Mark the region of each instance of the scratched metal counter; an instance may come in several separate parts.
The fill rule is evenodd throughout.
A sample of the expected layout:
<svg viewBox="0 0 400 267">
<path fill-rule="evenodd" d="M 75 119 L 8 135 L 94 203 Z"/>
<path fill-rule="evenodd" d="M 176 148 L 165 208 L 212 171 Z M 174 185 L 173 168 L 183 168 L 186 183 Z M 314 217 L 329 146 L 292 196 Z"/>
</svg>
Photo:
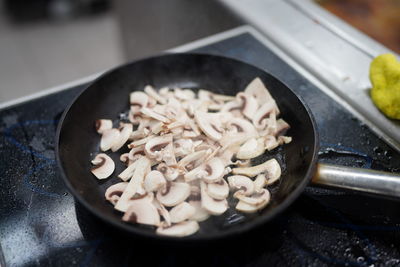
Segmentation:
<svg viewBox="0 0 400 267">
<path fill-rule="evenodd" d="M 398 202 L 367 197 L 350 192 L 308 188 L 296 203 L 274 222 L 241 239 L 218 244 L 211 244 L 205 248 L 163 248 L 154 252 L 157 248 L 126 236 L 121 236 L 99 221 L 77 204 L 66 189 L 55 164 L 54 147 L 55 129 L 61 114 L 67 105 L 86 85 L 80 85 L 72 88 L 0 110 L 0 241 L 7 266 L 175 266 L 179 265 L 226 266 L 393 266 L 400 266 L 400 218 Z M 195 51 L 223 55 L 248 62 L 264 69 L 281 79 L 302 97 L 315 115 L 321 137 L 321 161 L 339 164 L 392 171 L 400 171 L 400 155 L 374 135 L 369 129 L 273 53 L 250 33 L 243 32 L 195 49 Z"/>
</svg>

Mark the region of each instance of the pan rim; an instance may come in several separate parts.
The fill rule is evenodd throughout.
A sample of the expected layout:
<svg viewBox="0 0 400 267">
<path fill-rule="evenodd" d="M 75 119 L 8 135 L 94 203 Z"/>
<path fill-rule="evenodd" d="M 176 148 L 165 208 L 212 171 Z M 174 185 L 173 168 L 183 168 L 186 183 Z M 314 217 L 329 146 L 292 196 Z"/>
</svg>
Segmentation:
<svg viewBox="0 0 400 267">
<path fill-rule="evenodd" d="M 271 221 L 288 208 L 301 194 L 310 182 L 312 177 L 316 170 L 318 158 L 319 144 L 319 137 L 314 116 L 310 109 L 303 99 L 282 81 L 266 71 L 258 67 L 244 61 L 229 57 L 208 53 L 191 53 L 161 53 L 128 62 L 117 66 L 105 72 L 91 82 L 80 92 L 73 99 L 66 107 L 58 123 L 55 138 L 55 150 L 57 165 L 61 173 L 62 179 L 68 190 L 74 196 L 74 201 L 78 201 L 82 206 L 98 218 L 112 226 L 130 233 L 141 237 L 155 239 L 159 241 L 186 242 L 192 241 L 196 242 L 213 241 L 243 234 L 266 224 Z M 309 166 L 303 179 L 285 200 L 267 214 L 262 216 L 254 221 L 247 223 L 210 235 L 199 236 L 195 235 L 184 237 L 174 237 L 158 235 L 155 232 L 145 231 L 133 225 L 126 224 L 121 220 L 116 220 L 106 216 L 84 199 L 78 191 L 73 187 L 66 174 L 62 165 L 59 150 L 61 132 L 64 120 L 67 116 L 69 111 L 79 98 L 83 94 L 94 84 L 109 74 L 127 66 L 133 64 L 162 57 L 175 56 L 204 56 L 220 58 L 223 60 L 228 60 L 247 65 L 269 75 L 274 79 L 286 87 L 286 89 L 296 96 L 308 114 L 311 123 L 314 136 L 313 152 Z"/>
</svg>

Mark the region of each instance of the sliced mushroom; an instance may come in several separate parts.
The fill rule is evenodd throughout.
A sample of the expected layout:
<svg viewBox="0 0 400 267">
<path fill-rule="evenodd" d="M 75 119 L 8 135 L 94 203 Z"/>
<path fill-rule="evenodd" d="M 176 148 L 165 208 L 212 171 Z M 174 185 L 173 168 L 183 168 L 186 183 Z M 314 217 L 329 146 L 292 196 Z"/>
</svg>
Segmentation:
<svg viewBox="0 0 400 267">
<path fill-rule="evenodd" d="M 129 139 L 133 129 L 133 125 L 129 123 L 127 123 L 123 125 L 119 135 L 118 141 L 114 142 L 112 146 L 111 145 L 111 150 L 114 152 L 120 149 L 128 140 Z"/>
<path fill-rule="evenodd" d="M 208 155 L 208 151 L 206 150 L 201 150 L 190 154 L 181 159 L 178 163 L 178 167 L 183 168 L 184 168 L 187 170 L 191 170 L 196 167 L 197 167 L 198 163 L 197 162 Z"/>
<path fill-rule="evenodd" d="M 279 136 L 278 139 L 279 144 L 287 144 L 291 142 L 292 141 L 292 137 L 284 136 Z"/>
<path fill-rule="evenodd" d="M 157 167 L 157 170 L 161 172 L 168 181 L 173 181 L 179 177 L 180 173 L 178 168 L 171 166 L 169 166 L 164 163 L 160 163 Z"/>
<path fill-rule="evenodd" d="M 91 170 L 92 173 L 99 179 L 105 179 L 107 178 L 114 172 L 115 168 L 115 164 L 113 160 L 107 155 L 103 153 L 99 153 L 101 154 L 97 154 L 95 158 L 90 162 L 94 165 L 95 165 Z"/>
<path fill-rule="evenodd" d="M 142 114 L 143 114 L 158 121 L 160 121 L 164 123 L 169 123 L 170 121 L 169 119 L 159 113 L 158 113 L 151 109 L 147 108 L 142 108 L 141 110 Z"/>
<path fill-rule="evenodd" d="M 121 154 L 120 159 L 120 161 L 124 163 L 126 165 L 131 165 L 129 164 L 130 162 L 129 157 L 129 153 L 123 153 L 125 154 Z"/>
<path fill-rule="evenodd" d="M 146 86 L 145 86 L 144 90 L 148 95 L 156 100 L 161 104 L 166 104 L 167 102 L 167 100 L 162 96 L 158 93 L 157 92 L 152 86 L 148 85 Z"/>
<path fill-rule="evenodd" d="M 135 197 L 136 194 L 141 195 L 145 195 L 146 191 L 144 189 L 142 185 L 146 174 L 150 171 L 150 160 L 145 157 L 142 157 L 135 162 L 135 163 L 130 166 L 135 165 L 134 171 L 131 179 L 129 183 L 121 197 L 115 206 L 115 209 L 124 212 L 128 209 L 130 199 Z"/>
<path fill-rule="evenodd" d="M 242 92 L 237 94 L 236 98 L 242 103 L 242 107 L 241 107 L 243 115 L 246 117 L 251 120 L 257 111 L 258 107 L 257 99 L 250 94 L 247 94 Z"/>
<path fill-rule="evenodd" d="M 144 145 L 140 145 L 140 146 L 135 147 L 131 149 L 128 155 L 130 160 L 134 160 L 137 159 L 137 156 L 145 156 L 144 147 Z"/>
<path fill-rule="evenodd" d="M 258 102 L 260 106 L 274 98 L 271 95 L 263 83 L 260 78 L 256 77 L 253 81 L 248 84 L 244 91 L 244 93 L 252 95 Z"/>
<path fill-rule="evenodd" d="M 276 132 L 273 134 L 276 136 L 285 135 L 288 129 L 290 129 L 290 125 L 287 122 L 282 119 L 278 119 L 276 122 L 277 124 L 276 128 Z"/>
<path fill-rule="evenodd" d="M 228 204 L 226 199 L 222 200 L 217 200 L 210 197 L 207 191 L 207 184 L 203 182 L 201 182 L 201 203 L 203 208 L 208 212 L 213 215 L 219 215 L 224 213 L 228 208 Z"/>
<path fill-rule="evenodd" d="M 167 207 L 172 207 L 177 205 L 181 203 L 186 200 L 186 199 L 190 194 L 190 187 L 187 183 L 173 182 L 167 182 L 167 183 L 163 188 L 158 191 L 156 196 L 158 201 L 162 204 Z"/>
<path fill-rule="evenodd" d="M 274 149 L 279 146 L 279 143 L 275 137 L 276 136 L 270 135 L 268 135 L 264 137 L 264 146 L 266 150 L 270 151 Z"/>
<path fill-rule="evenodd" d="M 247 119 L 237 118 L 232 118 L 228 124 L 228 128 L 234 131 L 234 133 L 244 134 L 245 135 L 249 138 L 256 137 L 258 137 L 258 134 L 256 129 L 253 124 L 246 120 Z"/>
<path fill-rule="evenodd" d="M 260 192 L 264 187 L 267 183 L 267 178 L 266 180 L 265 174 L 259 174 L 254 181 L 254 191 L 256 192 Z"/>
<path fill-rule="evenodd" d="M 149 99 L 148 95 L 146 93 L 139 91 L 135 91 L 137 92 L 133 92 L 130 94 L 130 98 L 131 110 L 133 109 L 134 112 L 136 112 L 145 107 L 147 107 Z"/>
<path fill-rule="evenodd" d="M 156 158 L 161 156 L 161 155 L 160 151 L 170 144 L 170 142 L 171 144 L 173 139 L 171 134 L 166 134 L 168 135 L 158 136 L 152 138 L 145 144 L 145 148 L 144 150 L 146 154 L 149 158 Z"/>
<path fill-rule="evenodd" d="M 233 168 L 232 171 L 233 174 L 245 175 L 246 176 L 253 177 L 261 173 L 266 172 L 268 175 L 268 179 L 278 179 L 275 177 L 280 177 L 281 173 L 281 169 L 279 163 L 275 160 L 277 159 L 271 159 L 261 164 L 251 167 L 237 168 Z"/>
<path fill-rule="evenodd" d="M 136 147 L 141 146 L 147 143 L 152 139 L 156 136 L 155 135 L 152 135 L 148 136 L 144 138 L 137 140 L 129 144 L 128 147 L 129 148 L 131 149 Z"/>
<path fill-rule="evenodd" d="M 241 159 L 251 159 L 257 157 L 261 155 L 265 152 L 264 143 L 264 139 L 262 138 L 252 138 L 248 140 L 245 143 L 240 146 L 239 150 L 236 155 L 236 158 Z"/>
<path fill-rule="evenodd" d="M 170 143 L 163 149 L 161 153 L 162 155 L 162 160 L 167 164 L 165 165 L 172 166 L 176 166 L 177 164 L 177 163 L 176 159 L 173 144 L 171 140 L 171 143 Z"/>
<path fill-rule="evenodd" d="M 213 140 L 217 141 L 221 139 L 222 137 L 223 131 L 217 121 L 213 120 L 213 117 L 211 113 L 208 113 L 200 111 L 195 111 L 194 114 L 195 121 L 203 132 L 205 134 L 210 138 Z"/>
<path fill-rule="evenodd" d="M 240 200 L 236 207 L 236 209 L 243 212 L 247 212 L 249 213 L 254 212 L 263 208 L 269 203 L 270 199 L 270 192 L 266 189 L 261 189 L 261 191 L 256 193 L 252 193 L 254 194 L 250 196 L 246 196 L 240 191 L 237 192 L 233 195 Z"/>
<path fill-rule="evenodd" d="M 137 166 L 138 162 L 138 160 L 137 160 L 132 163 L 133 164 L 128 165 L 128 167 L 117 176 L 124 181 L 128 181 L 132 176 Z"/>
<path fill-rule="evenodd" d="M 210 216 L 210 214 L 203 208 L 202 207 L 200 197 L 199 200 L 189 200 L 189 204 L 195 208 L 195 212 L 193 216 L 189 219 L 194 220 L 200 222 L 205 220 L 209 218 Z"/>
<path fill-rule="evenodd" d="M 127 222 L 143 224 L 149 225 L 160 226 L 160 216 L 156 208 L 149 199 L 145 198 L 136 200 L 130 202 L 129 207 L 122 218 L 123 221 Z"/>
<path fill-rule="evenodd" d="M 267 124 L 267 120 L 270 114 L 274 111 L 277 116 L 279 113 L 279 109 L 278 111 L 277 106 L 274 100 L 269 100 L 271 101 L 267 102 L 260 107 L 254 115 L 252 119 L 252 121 L 254 125 L 257 129 L 263 129 Z"/>
<path fill-rule="evenodd" d="M 169 213 L 169 211 L 155 198 L 154 198 L 152 203 L 157 209 L 160 215 L 164 218 L 164 222 L 163 223 L 168 226 L 172 225 L 171 224 L 171 219 Z"/>
<path fill-rule="evenodd" d="M 196 168 L 185 174 L 184 177 L 187 182 L 192 181 L 196 179 L 202 179 L 208 183 L 212 183 L 216 182 L 220 180 L 224 174 L 225 167 L 223 162 L 220 158 L 216 157 L 211 159 L 207 162 Z"/>
<path fill-rule="evenodd" d="M 227 177 L 229 185 L 232 190 L 240 190 L 242 191 L 244 195 L 248 196 L 254 193 L 254 185 L 253 181 L 249 178 L 245 176 L 241 175 L 235 175 Z"/>
<path fill-rule="evenodd" d="M 236 117 L 241 117 L 243 116 L 241 111 L 242 109 L 243 103 L 236 101 L 232 101 L 225 103 L 222 107 L 220 111 L 223 112 L 229 112 L 235 116 Z"/>
<path fill-rule="evenodd" d="M 178 157 L 182 157 L 194 152 L 194 144 L 192 140 L 183 138 L 184 139 L 181 139 L 174 141 L 173 145 L 174 145 L 175 156 Z"/>
<path fill-rule="evenodd" d="M 152 170 L 154 171 L 150 171 L 146 176 L 144 180 L 144 189 L 148 192 L 153 192 L 158 191 L 158 190 L 166 185 L 166 181 L 163 174 L 160 172 L 156 170 Z"/>
<path fill-rule="evenodd" d="M 111 120 L 105 119 L 100 119 L 95 121 L 95 125 L 96 131 L 100 134 L 102 134 L 104 131 L 112 129 L 113 124 Z"/>
<path fill-rule="evenodd" d="M 211 197 L 218 200 L 222 200 L 227 198 L 229 193 L 229 188 L 228 184 L 224 179 L 220 179 L 218 182 L 212 183 L 207 184 L 207 191 L 210 197 Z"/>
<path fill-rule="evenodd" d="M 108 150 L 119 140 L 120 132 L 118 129 L 112 128 L 113 129 L 105 130 L 103 133 L 100 142 L 100 148 L 102 151 L 106 151 Z"/>
<path fill-rule="evenodd" d="M 178 237 L 182 237 L 194 234 L 196 232 L 199 230 L 199 226 L 197 222 L 195 221 L 187 221 L 176 224 L 174 224 L 168 227 L 168 226 L 164 227 L 164 226 L 157 228 L 156 233 L 160 235 L 173 236 Z"/>
<path fill-rule="evenodd" d="M 127 182 L 121 182 L 108 187 L 105 193 L 105 198 L 114 205 L 115 205 L 120 198 L 126 188 L 128 184 Z"/>
<path fill-rule="evenodd" d="M 170 218 L 172 223 L 179 223 L 188 219 L 192 217 L 195 213 L 196 209 L 187 202 L 182 202 L 171 209 L 169 213 L 170 214 Z"/>
</svg>

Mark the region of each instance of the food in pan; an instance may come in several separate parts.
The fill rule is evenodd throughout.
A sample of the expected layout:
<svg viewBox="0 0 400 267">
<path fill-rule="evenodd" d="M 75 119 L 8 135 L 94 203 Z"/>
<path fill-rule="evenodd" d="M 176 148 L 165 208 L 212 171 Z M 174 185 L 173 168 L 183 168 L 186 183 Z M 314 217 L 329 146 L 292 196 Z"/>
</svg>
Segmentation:
<svg viewBox="0 0 400 267">
<path fill-rule="evenodd" d="M 397 59 L 393 54 L 382 54 L 374 59 L 371 64 L 370 69 L 370 79 L 372 83 L 373 87 L 371 91 L 371 95 L 372 99 L 375 104 L 384 114 L 390 118 L 395 119 L 400 119 L 400 63 Z"/>
<path fill-rule="evenodd" d="M 156 234 L 180 237 L 190 235 L 200 230 L 198 222 L 206 220 L 211 216 L 221 215 L 228 210 L 228 197 L 232 197 L 236 200 L 235 209 L 244 213 L 253 213 L 264 208 L 269 203 L 271 196 L 267 186 L 276 182 L 281 177 L 281 167 L 276 159 L 272 158 L 261 164 L 252 165 L 252 160 L 281 145 L 291 142 L 291 137 L 284 135 L 290 126 L 281 118 L 278 106 L 260 79 L 256 78 L 243 91 L 234 96 L 216 94 L 206 90 L 199 90 L 196 94 L 193 90 L 176 88 L 162 88 L 157 91 L 152 86 L 146 86 L 143 91 L 137 91 L 130 94 L 129 122 L 119 122 L 119 128 L 113 128 L 113 122 L 108 119 L 96 120 L 96 131 L 101 134 L 100 147 L 103 153 L 94 156 L 92 172 L 98 179 L 104 179 L 111 176 L 115 168 L 114 162 L 104 151 L 118 152 L 128 141 L 129 152 L 120 155 L 120 160 L 127 166 L 118 176 L 122 181 L 111 186 L 106 190 L 105 197 L 119 211 L 124 213 L 122 220 L 128 222 L 156 226 Z"/>
</svg>

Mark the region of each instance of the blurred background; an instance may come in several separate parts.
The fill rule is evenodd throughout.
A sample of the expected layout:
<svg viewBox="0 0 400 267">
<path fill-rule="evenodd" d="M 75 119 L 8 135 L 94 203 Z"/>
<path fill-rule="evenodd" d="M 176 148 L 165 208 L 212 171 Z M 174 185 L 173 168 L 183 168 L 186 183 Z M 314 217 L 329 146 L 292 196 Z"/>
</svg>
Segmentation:
<svg viewBox="0 0 400 267">
<path fill-rule="evenodd" d="M 43 0 L 0 0 L 0 103 L 30 94 L 105 70 L 127 61 L 149 55 L 244 24 L 242 20 L 228 10 L 222 3 L 229 1 L 207 0 L 197 1 L 179 0 Z M 315 0 L 316 3 L 396 52 L 400 52 L 400 0 Z"/>
</svg>

